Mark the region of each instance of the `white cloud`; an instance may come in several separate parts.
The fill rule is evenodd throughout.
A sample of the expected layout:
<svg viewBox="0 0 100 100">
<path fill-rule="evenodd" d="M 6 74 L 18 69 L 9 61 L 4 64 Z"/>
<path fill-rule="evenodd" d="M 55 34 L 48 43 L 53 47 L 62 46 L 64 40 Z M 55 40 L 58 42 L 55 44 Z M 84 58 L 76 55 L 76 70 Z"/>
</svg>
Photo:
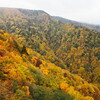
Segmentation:
<svg viewBox="0 0 100 100">
<path fill-rule="evenodd" d="M 62 17 L 78 21 L 89 23 L 95 24 L 99 24 L 100 26 L 100 0 L 0 0 L 0 7 L 12 7 L 23 8 L 34 9 L 32 10 L 36 9 L 43 10 L 52 15 L 58 16 L 62 16 Z"/>
</svg>

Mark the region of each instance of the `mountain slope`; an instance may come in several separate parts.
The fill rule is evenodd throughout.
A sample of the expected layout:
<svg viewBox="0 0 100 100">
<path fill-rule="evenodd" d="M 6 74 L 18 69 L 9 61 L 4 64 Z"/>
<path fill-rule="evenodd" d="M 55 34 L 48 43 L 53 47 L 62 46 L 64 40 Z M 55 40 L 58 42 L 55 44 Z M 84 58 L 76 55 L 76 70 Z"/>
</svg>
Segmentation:
<svg viewBox="0 0 100 100">
<path fill-rule="evenodd" d="M 61 67 L 62 68 L 69 70 L 72 73 L 77 74 L 89 82 L 99 84 L 100 82 L 100 66 L 99 68 L 100 62 L 100 33 L 98 32 L 93 31 L 86 28 L 84 28 L 70 24 L 66 23 L 62 23 L 62 22 L 58 20 L 53 18 L 48 14 L 43 11 L 37 11 L 21 9 L 4 8 L 0 8 L 0 28 L 6 30 L 6 32 L 8 32 L 18 39 L 19 42 L 27 47 L 28 47 L 36 51 L 41 54 L 44 58 L 57 65 Z"/>
<path fill-rule="evenodd" d="M 88 28 L 92 30 L 94 30 L 100 32 L 100 25 L 93 25 L 79 22 L 71 20 L 57 16 L 51 16 L 55 18 L 57 18 L 55 19 L 62 21 L 60 22 L 64 22 L 75 25 Z"/>
<path fill-rule="evenodd" d="M 76 75 L 70 73 L 69 71 L 62 69 L 59 67 L 51 63 L 43 58 L 42 56 L 28 48 L 26 48 L 22 45 L 18 43 L 18 39 L 17 41 L 13 36 L 6 33 L 2 30 L 0 30 L 0 99 L 3 100 L 48 100 L 99 100 L 100 96 L 100 91 L 97 87 L 96 85 L 90 84 L 84 80 L 80 77 Z"/>
</svg>

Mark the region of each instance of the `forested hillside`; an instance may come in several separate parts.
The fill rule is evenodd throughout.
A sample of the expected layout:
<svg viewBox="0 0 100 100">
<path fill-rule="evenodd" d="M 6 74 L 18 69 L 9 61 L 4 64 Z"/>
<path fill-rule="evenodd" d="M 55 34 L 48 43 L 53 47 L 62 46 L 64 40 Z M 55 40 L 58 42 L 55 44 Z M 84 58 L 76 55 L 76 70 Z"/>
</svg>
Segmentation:
<svg viewBox="0 0 100 100">
<path fill-rule="evenodd" d="M 0 30 L 0 100 L 99 100 L 100 96 L 100 91 L 96 84 L 90 84 L 84 80 L 80 77 L 76 75 L 72 74 L 68 71 L 64 69 L 62 69 L 54 64 L 53 64 L 48 61 L 43 57 L 39 54 L 31 49 L 25 47 L 25 46 L 18 43 L 18 39 L 17 41 L 13 36 L 6 33 L 2 30 Z"/>
<path fill-rule="evenodd" d="M 18 63 L 24 65 L 22 64 L 24 58 L 25 61 L 25 66 L 30 66 L 26 64 L 26 62 L 32 63 L 32 59 L 29 55 L 33 57 L 37 54 L 39 58 L 45 61 L 46 64 L 48 60 L 49 61 L 55 64 L 49 66 L 50 65 L 44 65 L 50 67 L 52 70 L 52 66 L 54 66 L 53 67 L 55 71 L 59 69 L 60 71 L 54 72 L 52 74 L 54 73 L 54 76 L 50 75 L 51 76 L 46 76 L 46 82 L 47 80 L 49 84 L 51 84 L 48 79 L 52 78 L 53 84 L 59 81 L 62 76 L 60 72 L 62 70 L 63 71 L 69 71 L 73 77 L 75 76 L 76 78 L 76 74 L 78 75 L 88 82 L 97 85 L 98 89 L 100 89 L 100 85 L 99 87 L 100 81 L 100 32 L 98 32 L 91 30 L 87 28 L 76 26 L 68 23 L 64 23 L 50 16 L 50 15 L 43 11 L 39 10 L 32 10 L 12 8 L 0 8 L 0 29 L 2 29 L 9 33 L 7 36 L 10 37 L 9 34 L 15 38 L 12 42 L 8 43 L 13 45 L 14 42 L 15 47 L 10 50 L 10 46 L 8 50 L 6 46 L 5 47 L 4 51 L 6 48 L 9 52 L 8 55 L 12 49 L 13 50 L 14 50 L 13 56 L 19 55 L 17 62 L 18 61 L 22 59 L 22 61 Z M 98 94 L 99 96 L 99 92 L 95 94 L 91 95 L 89 94 L 93 94 L 90 91 L 88 95 L 86 91 L 85 91 L 86 95 L 81 90 L 81 95 L 86 96 L 91 96 L 95 98 L 94 95 Z M 75 80 L 72 79 L 69 74 L 70 79 L 68 80 L 72 80 L 69 85 L 75 86 L 73 85 L 77 86 L 77 81 L 74 85 Z M 26 52 L 26 47 L 33 52 L 32 50 L 36 51 L 36 53 L 32 53 L 32 54 L 27 51 Z M 48 67 L 45 67 L 44 68 L 47 72 L 45 73 L 49 73 Z M 74 98 L 74 100 L 82 100 L 81 99 L 75 99 L 75 98 L 75 93 L 74 96 L 70 98 Z M 9 39 L 4 39 L 4 43 L 8 42 Z M 68 78 L 67 74 L 65 74 L 64 78 Z M 36 63 L 35 68 L 39 67 L 38 63 L 37 65 Z M 14 41 L 14 40 L 18 41 L 19 45 Z M 39 64 L 43 63 L 39 59 Z M 83 85 L 82 89 L 85 90 L 84 87 L 86 86 Z M 69 81 L 64 82 L 68 84 L 69 84 Z M 33 58 L 33 64 L 34 62 L 35 57 Z M 2 38 L 6 36 L 1 36 L 1 40 Z M 3 55 L 2 51 L 1 53 L 1 57 Z M 25 56 L 23 59 L 23 54 L 25 54 Z M 80 78 L 76 80 L 79 82 Z M 38 73 L 37 70 L 35 74 Z M 56 77 L 57 75 L 57 80 L 55 79 Z M 79 91 L 80 93 L 80 89 L 76 91 Z M 15 49 L 17 46 L 17 52 L 16 49 Z M 16 58 L 14 62 L 16 62 Z M 38 60 L 37 61 L 38 58 L 36 58 L 37 62 Z M 56 66 L 60 66 L 56 68 Z M 41 77 L 39 77 L 40 79 L 41 81 Z M 96 90 L 94 89 L 94 91 L 98 91 Z M 94 100 L 98 100 L 100 99 L 96 99 Z M 26 58 L 28 61 L 25 60 Z M 65 81 L 66 79 L 62 80 Z M 2 42 L 1 45 L 3 45 Z M 44 85 L 44 83 L 41 84 Z M 10 63 L 12 62 L 11 60 Z M 59 75 L 57 74 L 60 73 Z M 66 91 L 68 90 L 63 90 Z M 67 99 L 62 99 L 65 100 Z"/>
</svg>

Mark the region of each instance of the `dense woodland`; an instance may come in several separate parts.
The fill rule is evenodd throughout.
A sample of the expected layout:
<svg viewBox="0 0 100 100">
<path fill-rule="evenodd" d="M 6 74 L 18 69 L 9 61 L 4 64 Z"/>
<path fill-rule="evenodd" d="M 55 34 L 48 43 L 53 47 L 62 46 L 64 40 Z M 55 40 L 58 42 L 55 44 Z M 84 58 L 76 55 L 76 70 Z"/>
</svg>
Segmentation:
<svg viewBox="0 0 100 100">
<path fill-rule="evenodd" d="M 9 8 L 0 8 L 0 63 L 0 100 L 9 100 L 9 97 L 11 98 L 10 100 L 99 100 L 100 98 L 100 33 L 80 26 L 76 26 L 72 24 L 62 22 L 52 17 L 48 14 L 41 10 L 37 11 L 21 9 Z"/>
</svg>

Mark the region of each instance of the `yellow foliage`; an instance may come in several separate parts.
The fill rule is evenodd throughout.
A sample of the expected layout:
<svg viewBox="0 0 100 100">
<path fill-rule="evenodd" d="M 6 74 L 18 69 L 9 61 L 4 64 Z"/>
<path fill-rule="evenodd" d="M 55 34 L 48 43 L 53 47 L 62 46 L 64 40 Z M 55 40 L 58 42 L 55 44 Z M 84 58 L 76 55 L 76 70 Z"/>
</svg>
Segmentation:
<svg viewBox="0 0 100 100">
<path fill-rule="evenodd" d="M 88 96 L 87 97 L 86 95 L 85 100 L 94 100 L 92 97 Z"/>
<path fill-rule="evenodd" d="M 11 35 L 8 33 L 4 33 L 4 34 L 5 37 L 9 37 Z"/>
<path fill-rule="evenodd" d="M 40 68 L 42 71 L 44 75 L 48 75 L 49 71 L 50 70 L 45 69 L 42 65 Z"/>
<path fill-rule="evenodd" d="M 12 58 L 13 56 L 13 60 L 14 60 L 18 63 L 23 63 L 22 57 L 17 54 L 14 53 L 16 52 L 11 52 L 10 54 Z M 16 59 L 17 59 L 17 60 L 16 61 Z"/>
<path fill-rule="evenodd" d="M 18 76 L 17 69 L 11 68 L 13 69 L 9 69 L 9 78 L 14 79 L 16 79 Z"/>
<path fill-rule="evenodd" d="M 0 33 L 4 33 L 4 31 L 2 30 L 0 30 Z"/>
<path fill-rule="evenodd" d="M 29 88 L 30 87 L 26 86 L 21 87 L 24 89 L 26 96 L 30 96 Z"/>
<path fill-rule="evenodd" d="M 47 70 L 43 70 L 43 74 L 46 75 L 48 75 L 49 71 Z"/>
<path fill-rule="evenodd" d="M 32 76 L 26 76 L 27 81 L 30 81 L 28 82 L 33 83 L 34 82 L 35 83 L 36 82 Z"/>
<path fill-rule="evenodd" d="M 64 91 L 66 91 L 67 90 L 69 86 L 66 82 L 62 82 L 60 85 L 60 88 Z"/>
</svg>

